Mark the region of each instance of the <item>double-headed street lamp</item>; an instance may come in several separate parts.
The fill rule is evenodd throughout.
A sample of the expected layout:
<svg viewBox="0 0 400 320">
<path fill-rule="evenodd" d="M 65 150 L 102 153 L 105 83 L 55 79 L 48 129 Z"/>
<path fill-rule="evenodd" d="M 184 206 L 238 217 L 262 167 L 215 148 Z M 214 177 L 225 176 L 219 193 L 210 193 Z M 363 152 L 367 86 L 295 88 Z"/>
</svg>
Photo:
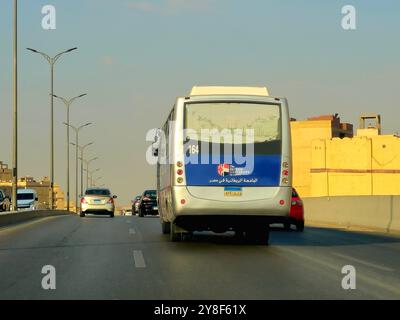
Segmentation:
<svg viewBox="0 0 400 320">
<path fill-rule="evenodd" d="M 76 127 L 66 123 L 63 123 L 66 125 L 70 127 L 75 131 L 76 135 L 76 141 L 75 145 L 76 149 L 76 188 L 75 193 L 76 191 L 75 198 L 75 204 L 77 210 L 78 208 L 78 160 L 79 156 L 78 152 L 79 140 L 79 134 L 80 130 L 92 124 L 93 123 L 87 123 L 78 127 Z"/>
<path fill-rule="evenodd" d="M 84 160 L 84 161 L 86 165 L 86 185 L 88 189 L 89 187 L 89 173 L 90 175 L 89 167 L 91 163 L 92 162 L 99 159 L 97 158 L 99 157 L 94 157 L 96 158 L 93 158 L 89 160 Z"/>
<path fill-rule="evenodd" d="M 81 180 L 80 191 L 81 197 L 83 194 L 83 163 L 84 155 L 83 157 L 84 151 L 85 149 L 90 146 L 94 144 L 94 142 L 92 142 L 82 146 L 77 145 L 80 151 L 81 155 L 79 159 L 81 160 Z M 72 142 L 71 144 L 75 146 L 74 142 L 73 144 Z"/>
<path fill-rule="evenodd" d="M 102 179 L 104 177 L 98 177 L 95 179 L 91 178 L 93 179 L 92 186 L 95 187 L 96 187 L 98 181 Z"/>
<path fill-rule="evenodd" d="M 50 99 L 51 97 L 50 104 L 51 108 L 50 111 L 50 192 L 51 196 L 50 197 L 50 208 L 54 210 L 54 67 L 59 58 L 64 54 L 69 53 L 77 49 L 76 47 L 67 50 L 62 52 L 52 57 L 44 53 L 31 48 L 26 49 L 32 52 L 39 54 L 45 58 L 50 65 L 51 69 L 51 88 Z"/>
<path fill-rule="evenodd" d="M 88 170 L 84 170 L 87 172 L 88 177 L 88 181 L 91 180 L 90 181 L 90 184 L 89 183 L 89 182 L 88 182 L 88 186 L 93 187 L 93 177 L 94 173 L 98 172 L 101 170 L 98 168 L 92 171 Z M 90 178 L 89 180 L 89 175 L 90 177 Z"/>
<path fill-rule="evenodd" d="M 67 145 L 66 143 L 67 149 L 67 211 L 71 210 L 70 209 L 70 164 L 69 166 L 70 160 L 70 142 L 69 133 L 70 125 L 69 127 L 70 122 L 69 117 L 70 119 L 70 107 L 73 102 L 77 99 L 81 98 L 87 95 L 88 94 L 82 94 L 80 95 L 68 100 L 62 97 L 56 96 L 58 95 L 54 95 L 52 96 L 58 99 L 59 99 L 63 102 L 66 107 L 67 111 Z"/>
</svg>

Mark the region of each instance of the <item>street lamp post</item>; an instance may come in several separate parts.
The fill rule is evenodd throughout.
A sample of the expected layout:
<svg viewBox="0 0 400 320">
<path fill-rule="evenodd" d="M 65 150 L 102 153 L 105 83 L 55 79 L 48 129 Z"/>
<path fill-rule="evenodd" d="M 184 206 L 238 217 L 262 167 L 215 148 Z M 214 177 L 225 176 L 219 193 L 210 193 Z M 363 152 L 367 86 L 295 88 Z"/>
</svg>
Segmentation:
<svg viewBox="0 0 400 320">
<path fill-rule="evenodd" d="M 71 125 L 68 125 L 75 131 L 76 137 L 76 141 L 75 145 L 76 149 L 76 175 L 75 202 L 76 210 L 78 210 L 78 160 L 79 156 L 78 152 L 79 140 L 79 133 L 81 129 L 88 126 L 92 124 L 93 123 L 87 123 L 83 125 L 82 125 L 79 127 L 75 127 Z M 67 125 L 67 123 L 63 123 L 66 125 Z"/>
<path fill-rule="evenodd" d="M 81 181 L 80 190 L 80 194 L 83 195 L 83 173 L 84 167 L 83 169 L 84 155 L 84 150 L 88 147 L 94 144 L 95 143 L 91 142 L 83 146 L 78 146 L 78 147 L 80 151 L 81 155 L 79 159 L 81 160 Z M 72 145 L 76 145 L 74 144 L 72 143 Z"/>
<path fill-rule="evenodd" d="M 94 187 L 94 175 L 95 173 L 100 171 L 99 167 L 98 169 L 92 171 L 91 174 L 91 187 Z"/>
<path fill-rule="evenodd" d="M 76 47 L 62 52 L 52 57 L 44 53 L 31 48 L 27 48 L 29 51 L 40 54 L 42 56 L 47 60 L 50 66 L 51 72 L 51 82 L 50 105 L 50 208 L 54 210 L 54 67 L 59 58 L 64 54 L 69 53 L 77 49 Z"/>
<path fill-rule="evenodd" d="M 18 166 L 18 1 L 14 0 L 14 33 L 13 64 L 14 68 L 13 73 L 13 133 L 13 144 L 12 157 L 13 161 L 12 165 L 13 169 L 12 176 L 12 205 L 14 210 L 18 209 L 17 208 L 17 202 L 18 174 L 17 170 Z"/>
<path fill-rule="evenodd" d="M 86 165 L 86 185 L 88 189 L 89 187 L 89 173 L 90 175 L 89 167 L 91 163 L 92 162 L 99 159 L 97 158 L 99 157 L 94 157 L 96 158 L 93 158 L 89 160 L 84 160 Z"/>
<path fill-rule="evenodd" d="M 81 98 L 87 95 L 88 94 L 82 94 L 80 95 L 68 100 L 62 97 L 56 96 L 58 95 L 53 95 L 54 97 L 59 99 L 63 102 L 66 107 L 67 111 L 67 145 L 66 143 L 67 149 L 67 211 L 70 211 L 70 133 L 69 135 L 70 128 L 69 123 L 70 125 L 70 107 L 73 102 L 77 99 Z"/>
<path fill-rule="evenodd" d="M 88 186 L 93 187 L 93 177 L 94 173 L 99 172 L 100 170 L 98 167 L 97 169 L 92 171 L 85 169 L 85 170 L 87 173 Z M 90 180 L 90 184 L 89 182 Z"/>
<path fill-rule="evenodd" d="M 97 177 L 97 178 L 93 180 L 93 187 L 96 187 L 98 181 L 102 179 L 104 177 Z"/>
</svg>

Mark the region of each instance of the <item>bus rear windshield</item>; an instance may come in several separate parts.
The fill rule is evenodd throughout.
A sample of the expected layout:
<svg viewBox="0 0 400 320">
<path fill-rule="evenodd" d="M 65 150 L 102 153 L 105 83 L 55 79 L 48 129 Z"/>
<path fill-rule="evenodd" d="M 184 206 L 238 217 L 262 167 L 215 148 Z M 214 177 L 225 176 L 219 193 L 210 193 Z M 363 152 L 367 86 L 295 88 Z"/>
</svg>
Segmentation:
<svg viewBox="0 0 400 320">
<path fill-rule="evenodd" d="M 185 109 L 185 114 L 186 144 L 188 140 L 199 142 L 199 148 L 201 153 L 201 145 L 209 143 L 210 145 L 219 144 L 222 152 L 224 145 L 229 144 L 235 145 L 240 144 L 243 146 L 249 143 L 254 143 L 254 150 L 255 154 L 281 154 L 281 112 L 280 105 L 275 104 L 240 102 L 209 102 L 205 103 L 187 103 Z"/>
</svg>

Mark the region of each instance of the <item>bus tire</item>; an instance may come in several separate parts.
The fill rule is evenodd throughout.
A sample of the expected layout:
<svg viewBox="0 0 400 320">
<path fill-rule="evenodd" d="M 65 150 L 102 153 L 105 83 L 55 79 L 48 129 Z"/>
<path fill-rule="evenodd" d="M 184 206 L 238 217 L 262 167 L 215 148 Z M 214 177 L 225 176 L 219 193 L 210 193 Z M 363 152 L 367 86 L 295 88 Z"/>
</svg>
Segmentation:
<svg viewBox="0 0 400 320">
<path fill-rule="evenodd" d="M 260 245 L 268 245 L 269 243 L 269 237 L 270 233 L 269 229 L 254 229 L 246 232 L 246 239 L 249 244 Z"/>
<path fill-rule="evenodd" d="M 303 232 L 304 230 L 304 221 L 300 221 L 302 222 L 298 222 L 296 225 L 296 230 L 299 232 Z"/>
<path fill-rule="evenodd" d="M 164 234 L 170 234 L 171 230 L 171 223 L 163 221 L 161 222 L 162 232 Z"/>
<path fill-rule="evenodd" d="M 176 226 L 172 221 L 170 224 L 170 238 L 171 242 L 178 242 L 182 240 L 182 234 L 177 232 L 176 231 Z"/>
</svg>

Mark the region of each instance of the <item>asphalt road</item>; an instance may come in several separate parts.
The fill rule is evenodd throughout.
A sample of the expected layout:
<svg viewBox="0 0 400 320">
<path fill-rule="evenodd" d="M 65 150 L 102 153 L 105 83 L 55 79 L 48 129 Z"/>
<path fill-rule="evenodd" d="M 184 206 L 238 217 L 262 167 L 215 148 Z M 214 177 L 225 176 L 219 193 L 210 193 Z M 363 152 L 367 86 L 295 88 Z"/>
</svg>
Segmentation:
<svg viewBox="0 0 400 320">
<path fill-rule="evenodd" d="M 390 237 L 385 235 L 318 228 L 306 228 L 304 233 L 275 230 L 271 233 L 270 246 L 257 246 L 238 243 L 231 234 L 218 235 L 199 233 L 193 239 L 180 243 L 171 243 L 167 237 L 161 234 L 158 218 L 118 217 L 112 219 L 105 217 L 88 217 L 83 219 L 73 216 L 62 216 L 42 219 L 16 226 L 0 229 L 0 299 L 400 299 L 400 237 Z M 44 265 L 53 265 L 56 269 L 56 290 L 43 290 L 41 284 L 44 276 L 41 272 Z M 344 265 L 353 265 L 356 269 L 356 290 L 344 290 L 341 285 L 344 276 L 341 272 Z"/>
</svg>

